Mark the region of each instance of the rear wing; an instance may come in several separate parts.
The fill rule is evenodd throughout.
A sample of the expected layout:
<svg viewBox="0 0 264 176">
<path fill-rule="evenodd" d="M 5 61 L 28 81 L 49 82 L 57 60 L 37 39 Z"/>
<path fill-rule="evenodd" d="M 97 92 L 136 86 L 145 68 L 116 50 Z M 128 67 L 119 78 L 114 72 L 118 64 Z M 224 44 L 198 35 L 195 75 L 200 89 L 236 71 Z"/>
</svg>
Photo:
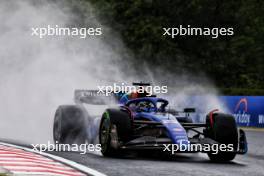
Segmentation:
<svg viewBox="0 0 264 176">
<path fill-rule="evenodd" d="M 106 96 L 106 94 L 102 93 L 101 93 L 97 90 L 83 90 L 79 89 L 74 91 L 74 99 L 75 103 L 79 104 L 80 103 L 90 104 L 95 105 L 102 105 L 117 104 L 118 102 L 118 96 L 113 93 L 113 94 Z"/>
<path fill-rule="evenodd" d="M 102 105 L 117 104 L 123 95 L 127 93 L 128 92 L 123 92 L 121 91 L 117 93 L 111 93 L 107 92 L 107 94 L 98 90 L 92 90 L 78 89 L 74 91 L 74 101 L 77 103 L 82 103 L 98 105 Z M 134 81 L 133 86 L 139 86 L 144 87 L 152 85 L 150 83 L 146 83 L 140 82 L 139 83 L 135 82 Z M 140 93 L 139 95 L 142 97 L 146 97 L 146 93 Z M 153 97 L 157 97 L 154 95 L 150 96 Z"/>
</svg>

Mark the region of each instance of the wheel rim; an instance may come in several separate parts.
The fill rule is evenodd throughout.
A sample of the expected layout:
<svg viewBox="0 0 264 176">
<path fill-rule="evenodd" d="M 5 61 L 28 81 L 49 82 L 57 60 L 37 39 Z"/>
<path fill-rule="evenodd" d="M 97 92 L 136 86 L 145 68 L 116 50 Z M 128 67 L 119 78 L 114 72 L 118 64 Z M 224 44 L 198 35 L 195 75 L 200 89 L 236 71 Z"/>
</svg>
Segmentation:
<svg viewBox="0 0 264 176">
<path fill-rule="evenodd" d="M 105 117 L 101 125 L 100 136 L 100 140 L 102 151 L 103 152 L 104 152 L 108 149 L 107 148 L 109 142 L 110 124 L 110 120 L 106 118 Z"/>
</svg>

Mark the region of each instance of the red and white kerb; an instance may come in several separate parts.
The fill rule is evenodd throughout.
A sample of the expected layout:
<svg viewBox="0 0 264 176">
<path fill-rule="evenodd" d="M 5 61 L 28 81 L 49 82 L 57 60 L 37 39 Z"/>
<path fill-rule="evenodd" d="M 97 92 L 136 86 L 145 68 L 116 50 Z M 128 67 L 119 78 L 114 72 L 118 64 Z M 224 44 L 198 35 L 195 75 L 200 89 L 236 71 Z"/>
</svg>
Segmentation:
<svg viewBox="0 0 264 176">
<path fill-rule="evenodd" d="M 38 175 L 49 175 L 68 176 L 84 176 L 87 175 L 66 165 L 38 154 L 25 151 L 24 150 L 2 145 L 0 145 L 0 167 L 1 167 L 7 170 L 12 174 Z"/>
</svg>

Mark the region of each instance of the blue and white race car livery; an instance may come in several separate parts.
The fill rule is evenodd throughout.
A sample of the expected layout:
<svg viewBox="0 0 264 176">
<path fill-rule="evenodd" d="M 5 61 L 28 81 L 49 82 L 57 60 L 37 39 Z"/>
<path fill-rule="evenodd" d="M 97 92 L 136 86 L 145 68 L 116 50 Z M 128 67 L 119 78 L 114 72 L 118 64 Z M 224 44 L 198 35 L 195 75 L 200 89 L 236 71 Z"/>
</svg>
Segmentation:
<svg viewBox="0 0 264 176">
<path fill-rule="evenodd" d="M 208 113 L 205 123 L 193 123 L 189 113 L 195 113 L 195 108 L 186 108 L 182 111 L 177 111 L 168 107 L 169 102 L 165 99 L 152 96 L 148 96 L 144 93 L 135 92 L 132 94 L 121 92 L 110 97 L 97 96 L 91 95 L 96 91 L 90 90 L 75 90 L 75 105 L 63 105 L 59 106 L 55 114 L 54 125 L 54 141 L 61 143 L 94 143 L 99 142 L 101 145 L 101 151 L 104 156 L 119 156 L 130 150 L 136 151 L 141 150 L 157 150 L 166 151 L 167 146 L 179 146 L 183 145 L 188 146 L 195 144 L 212 146 L 219 145 L 225 145 L 229 147 L 228 150 L 222 150 L 214 153 L 210 150 L 191 150 L 190 146 L 182 150 L 176 150 L 179 152 L 206 152 L 212 161 L 229 161 L 234 159 L 237 154 L 245 154 L 247 151 L 247 144 L 245 132 L 237 127 L 234 117 L 230 114 L 221 113 L 215 110 Z M 147 84 L 137 83 L 135 85 L 143 86 Z M 100 106 L 102 110 L 98 110 Z M 101 112 L 97 114 L 93 112 Z M 112 106 L 114 101 L 115 105 Z"/>
</svg>

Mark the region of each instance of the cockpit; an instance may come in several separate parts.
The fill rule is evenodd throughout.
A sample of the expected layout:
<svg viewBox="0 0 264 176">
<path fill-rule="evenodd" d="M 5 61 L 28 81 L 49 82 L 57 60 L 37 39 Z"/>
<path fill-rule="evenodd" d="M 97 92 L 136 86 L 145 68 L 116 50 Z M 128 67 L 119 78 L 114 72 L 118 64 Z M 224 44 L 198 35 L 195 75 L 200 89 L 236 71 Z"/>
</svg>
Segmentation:
<svg viewBox="0 0 264 176">
<path fill-rule="evenodd" d="M 141 112 L 165 112 L 165 109 L 168 104 L 168 101 L 164 99 L 160 98 L 155 98 L 151 97 L 149 98 L 139 98 L 131 100 L 126 103 L 126 106 L 130 108 L 132 111 Z"/>
</svg>

